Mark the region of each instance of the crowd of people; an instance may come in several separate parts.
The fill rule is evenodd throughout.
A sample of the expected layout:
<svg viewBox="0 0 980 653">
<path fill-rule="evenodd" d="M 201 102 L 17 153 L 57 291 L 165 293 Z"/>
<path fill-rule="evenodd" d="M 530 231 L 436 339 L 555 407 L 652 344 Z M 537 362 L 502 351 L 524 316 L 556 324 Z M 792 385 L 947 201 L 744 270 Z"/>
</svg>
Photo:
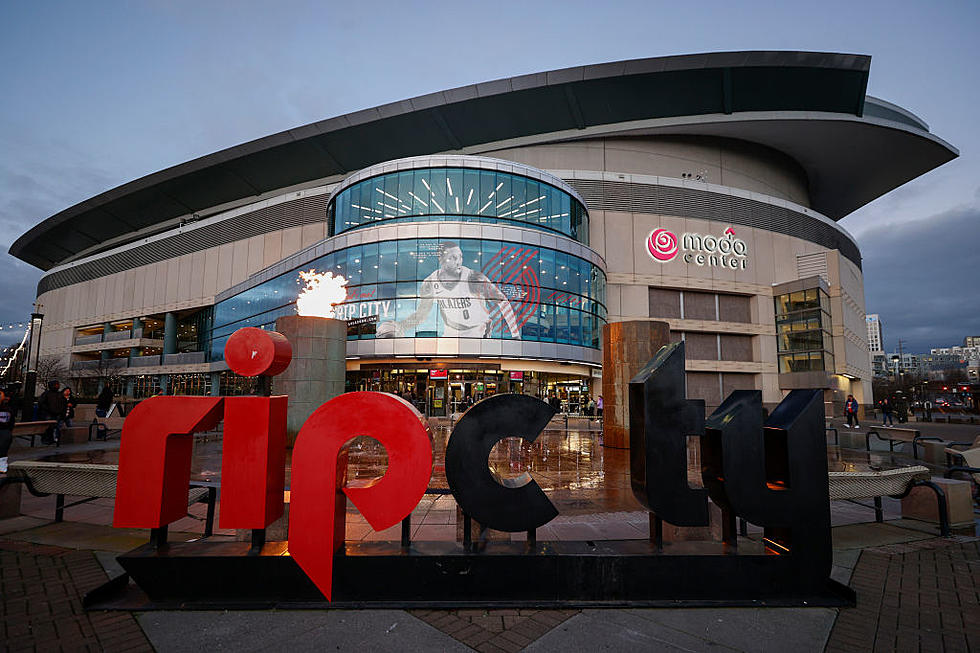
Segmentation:
<svg viewBox="0 0 980 653">
<path fill-rule="evenodd" d="M 37 400 L 35 417 L 36 421 L 49 421 L 54 422 L 41 437 L 42 444 L 59 444 L 64 429 L 72 427 L 78 400 L 70 387 L 62 387 L 60 381 L 53 380 L 48 382 L 46 389 Z M 13 432 L 18 410 L 15 392 L 8 388 L 2 388 L 0 392 L 0 475 L 8 471 L 8 456 L 13 437 Z M 96 415 L 103 418 L 107 415 L 114 398 L 112 390 L 106 385 L 98 396 L 96 402 Z"/>
</svg>

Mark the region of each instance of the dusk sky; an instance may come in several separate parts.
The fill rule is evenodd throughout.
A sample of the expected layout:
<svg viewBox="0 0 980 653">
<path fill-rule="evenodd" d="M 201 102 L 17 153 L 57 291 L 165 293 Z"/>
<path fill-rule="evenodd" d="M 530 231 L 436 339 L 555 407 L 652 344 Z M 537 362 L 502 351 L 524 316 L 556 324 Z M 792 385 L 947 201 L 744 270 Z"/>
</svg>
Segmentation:
<svg viewBox="0 0 980 653">
<path fill-rule="evenodd" d="M 20 339 L 41 271 L 6 254 L 10 244 L 27 229 L 55 213 L 99 193 L 145 175 L 227 147 L 321 119 L 435 91 L 503 77 L 614 60 L 725 50 L 808 50 L 871 54 L 869 93 L 909 109 L 928 123 L 932 132 L 960 150 L 961 157 L 853 213 L 840 223 L 857 238 L 864 257 L 867 312 L 881 314 L 889 351 L 903 338 L 906 352 L 962 343 L 963 336 L 980 334 L 980 132 L 976 120 L 980 103 L 980 3 L 976 2 L 594 2 L 274 2 L 157 0 L 140 2 L 32 2 L 9 0 L 0 4 L 0 89 L 0 325 L 0 345 Z"/>
</svg>

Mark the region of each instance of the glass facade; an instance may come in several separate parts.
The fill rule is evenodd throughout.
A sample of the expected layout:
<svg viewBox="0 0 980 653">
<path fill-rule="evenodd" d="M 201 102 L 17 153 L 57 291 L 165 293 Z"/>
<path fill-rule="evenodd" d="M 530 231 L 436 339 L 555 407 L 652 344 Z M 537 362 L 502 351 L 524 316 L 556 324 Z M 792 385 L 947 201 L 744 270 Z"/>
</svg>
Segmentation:
<svg viewBox="0 0 980 653">
<path fill-rule="evenodd" d="M 471 168 L 422 168 L 376 176 L 352 185 L 332 198 L 328 207 L 329 235 L 390 221 L 428 222 L 445 220 L 515 225 L 559 233 L 588 245 L 589 229 L 588 215 L 583 205 L 568 193 L 541 181 L 509 173 Z"/>
<path fill-rule="evenodd" d="M 421 238 L 368 243 L 336 251 L 216 304 L 210 360 L 220 360 L 228 337 L 241 326 L 272 328 L 277 317 L 294 313 L 297 296 L 301 287 L 298 271 L 331 272 L 346 279 L 347 298 L 334 309 L 338 317 L 348 321 L 348 339 L 415 337 L 497 338 L 569 344 L 599 349 L 601 328 L 605 321 L 605 276 L 602 270 L 588 261 L 555 249 L 496 240 Z"/>
<path fill-rule="evenodd" d="M 806 371 L 834 371 L 833 344 L 831 332 L 830 306 L 828 294 L 822 288 L 812 288 L 786 294 L 774 296 L 775 306 L 778 357 L 780 373 L 786 373 Z"/>
</svg>

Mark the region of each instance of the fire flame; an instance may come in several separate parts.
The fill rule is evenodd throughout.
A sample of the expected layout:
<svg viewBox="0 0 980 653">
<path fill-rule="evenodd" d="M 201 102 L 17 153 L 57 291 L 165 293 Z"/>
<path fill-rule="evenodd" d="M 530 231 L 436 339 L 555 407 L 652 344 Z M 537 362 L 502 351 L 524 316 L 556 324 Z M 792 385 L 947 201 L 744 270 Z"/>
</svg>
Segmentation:
<svg viewBox="0 0 980 653">
<path fill-rule="evenodd" d="M 302 316 L 311 316 L 331 318 L 335 317 L 333 306 L 345 302 L 347 294 L 346 286 L 347 280 L 341 275 L 335 275 L 331 272 L 318 273 L 314 268 L 307 272 L 299 271 L 299 280 L 306 284 L 299 294 L 296 302 L 298 314 Z"/>
</svg>

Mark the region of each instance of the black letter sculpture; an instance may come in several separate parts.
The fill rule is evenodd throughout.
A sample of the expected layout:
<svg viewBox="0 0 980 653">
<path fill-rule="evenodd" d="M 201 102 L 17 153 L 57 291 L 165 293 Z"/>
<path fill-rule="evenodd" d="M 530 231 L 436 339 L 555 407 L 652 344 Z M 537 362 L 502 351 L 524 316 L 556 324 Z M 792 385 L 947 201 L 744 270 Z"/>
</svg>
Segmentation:
<svg viewBox="0 0 980 653">
<path fill-rule="evenodd" d="M 486 527 L 509 532 L 529 531 L 545 524 L 557 516 L 558 511 L 530 475 L 526 473 L 514 479 L 498 481 L 491 472 L 488 465 L 489 454 L 496 443 L 508 437 L 519 437 L 533 443 L 555 413 L 554 409 L 544 402 L 530 396 L 511 394 L 502 394 L 492 396 L 474 405 L 457 424 L 447 445 L 445 457 L 446 477 L 457 503 L 464 512 Z"/>
<path fill-rule="evenodd" d="M 687 437 L 704 435 L 704 400 L 685 400 L 684 381 L 685 350 L 683 341 L 663 346 L 656 355 L 630 382 L 630 466 L 632 491 L 640 503 L 661 519 L 678 526 L 707 526 L 708 522 L 707 490 L 689 488 L 687 477 Z"/>
</svg>

